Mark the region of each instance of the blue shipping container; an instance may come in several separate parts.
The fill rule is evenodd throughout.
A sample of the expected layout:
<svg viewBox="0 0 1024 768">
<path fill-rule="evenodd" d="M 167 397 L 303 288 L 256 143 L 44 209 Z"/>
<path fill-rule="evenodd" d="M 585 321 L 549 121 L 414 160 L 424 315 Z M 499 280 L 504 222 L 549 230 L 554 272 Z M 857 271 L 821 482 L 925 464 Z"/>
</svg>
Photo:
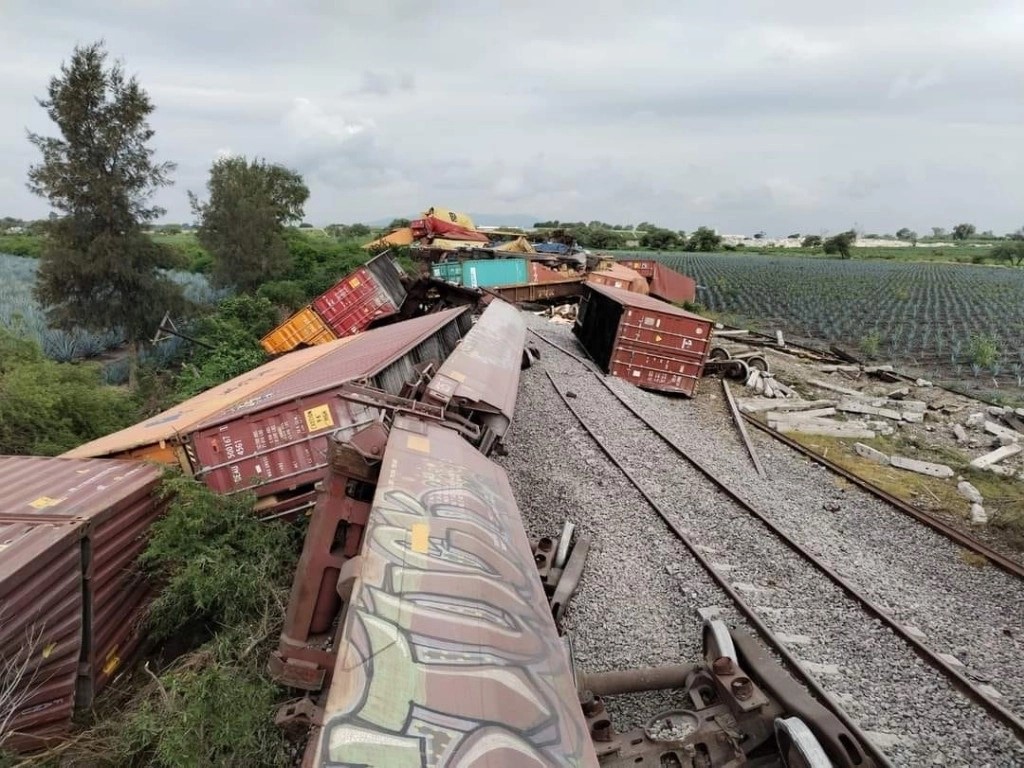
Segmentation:
<svg viewBox="0 0 1024 768">
<path fill-rule="evenodd" d="M 456 284 L 461 284 L 462 272 L 462 266 L 461 262 L 455 261 L 449 261 L 447 262 L 439 262 L 432 265 L 432 274 L 434 278 Z"/>
<path fill-rule="evenodd" d="M 472 288 L 483 287 L 495 287 L 528 283 L 528 270 L 527 261 L 523 259 L 493 259 L 491 260 L 470 260 L 462 262 L 462 285 Z"/>
</svg>

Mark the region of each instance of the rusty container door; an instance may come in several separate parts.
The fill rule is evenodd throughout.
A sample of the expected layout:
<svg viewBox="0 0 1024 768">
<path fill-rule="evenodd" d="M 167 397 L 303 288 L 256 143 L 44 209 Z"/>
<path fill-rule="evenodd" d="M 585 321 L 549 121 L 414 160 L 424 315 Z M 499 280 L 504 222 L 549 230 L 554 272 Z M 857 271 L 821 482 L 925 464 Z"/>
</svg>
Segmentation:
<svg viewBox="0 0 1024 768">
<path fill-rule="evenodd" d="M 82 648 L 83 580 L 80 537 L 84 524 L 79 521 L 36 521 L 0 514 L 0 658 L 9 668 L 12 686 L 13 717 L 5 731 L 14 734 L 1 744 L 4 749 L 20 752 L 40 748 L 69 729 L 74 709 L 76 682 Z"/>
<path fill-rule="evenodd" d="M 314 300 L 311 306 L 329 328 L 340 338 L 364 331 L 372 322 L 396 314 L 406 296 L 398 277 L 398 273 L 389 257 L 382 255 L 363 267 L 352 272 Z"/>
<path fill-rule="evenodd" d="M 626 306 L 620 321 L 618 337 L 613 351 L 609 373 L 642 388 L 679 393 L 692 396 L 702 373 L 709 346 L 711 322 L 695 317 L 682 317 L 650 309 Z"/>
</svg>

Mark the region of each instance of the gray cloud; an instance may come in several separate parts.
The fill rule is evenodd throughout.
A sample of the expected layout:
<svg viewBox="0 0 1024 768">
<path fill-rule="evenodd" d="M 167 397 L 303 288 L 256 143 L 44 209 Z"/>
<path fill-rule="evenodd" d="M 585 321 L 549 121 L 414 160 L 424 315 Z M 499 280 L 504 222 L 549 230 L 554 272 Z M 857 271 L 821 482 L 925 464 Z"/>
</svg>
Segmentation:
<svg viewBox="0 0 1024 768">
<path fill-rule="evenodd" d="M 35 100 L 75 44 L 102 38 L 150 92 L 157 109 L 153 119 L 159 156 L 179 163 L 175 186 L 159 194 L 172 219 L 189 218 L 185 191 L 202 189 L 210 162 L 223 151 L 266 157 L 299 169 L 311 187 L 308 219 L 322 223 L 413 214 L 430 205 L 568 219 L 650 220 L 686 230 L 705 224 L 737 232 L 840 229 L 855 221 L 869 230 L 919 229 L 971 219 L 982 229 L 1012 230 L 1024 222 L 1024 157 L 1017 148 L 1024 115 L 1024 14 L 1018 2 L 922 0 L 837 5 L 799 0 L 767 4 L 729 0 L 626 2 L 622 0 L 428 3 L 388 2 L 142 2 L 49 3 L 45 13 L 26 0 L 6 1 L 0 37 L 0 214 L 43 216 L 47 208 L 24 190 L 24 170 L 35 159 L 23 131 L 50 129 Z"/>
</svg>

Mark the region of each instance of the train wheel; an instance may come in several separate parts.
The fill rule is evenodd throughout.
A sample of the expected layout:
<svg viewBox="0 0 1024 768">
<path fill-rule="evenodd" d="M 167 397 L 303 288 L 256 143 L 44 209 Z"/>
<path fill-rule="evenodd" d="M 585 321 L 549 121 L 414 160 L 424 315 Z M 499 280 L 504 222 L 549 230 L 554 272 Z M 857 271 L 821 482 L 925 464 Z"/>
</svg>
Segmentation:
<svg viewBox="0 0 1024 768">
<path fill-rule="evenodd" d="M 833 764 L 829 759 L 815 736 L 802 720 L 796 716 L 788 718 L 776 718 L 775 723 L 776 739 L 783 764 L 787 768 L 832 768 Z"/>
</svg>

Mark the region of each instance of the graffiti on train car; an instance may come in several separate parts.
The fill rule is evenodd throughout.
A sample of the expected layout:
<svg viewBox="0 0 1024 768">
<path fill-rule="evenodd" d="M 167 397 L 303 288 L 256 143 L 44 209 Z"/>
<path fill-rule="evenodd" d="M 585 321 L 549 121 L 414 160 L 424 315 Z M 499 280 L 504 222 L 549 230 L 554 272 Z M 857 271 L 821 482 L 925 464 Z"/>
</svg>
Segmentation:
<svg viewBox="0 0 1024 768">
<path fill-rule="evenodd" d="M 467 446 L 455 432 L 433 426 L 421 434 L 394 428 L 381 470 L 374 506 L 352 592 L 338 665 L 327 706 L 321 744 L 321 765 L 427 766 L 444 765 L 540 766 L 597 764 L 581 718 L 565 653 L 557 637 L 505 474 Z"/>
</svg>

